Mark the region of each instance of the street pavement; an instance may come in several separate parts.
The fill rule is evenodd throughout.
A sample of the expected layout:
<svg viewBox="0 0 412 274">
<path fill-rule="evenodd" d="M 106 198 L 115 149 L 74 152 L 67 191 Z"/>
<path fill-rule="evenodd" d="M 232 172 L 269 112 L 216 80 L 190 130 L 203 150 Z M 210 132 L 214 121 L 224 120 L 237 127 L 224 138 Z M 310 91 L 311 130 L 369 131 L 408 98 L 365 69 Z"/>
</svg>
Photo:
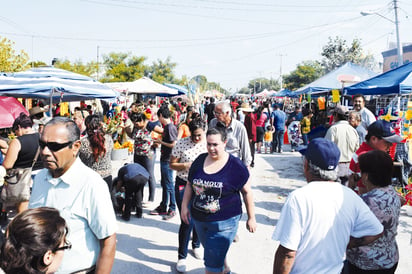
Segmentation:
<svg viewBox="0 0 412 274">
<path fill-rule="evenodd" d="M 302 169 L 302 158 L 298 152 L 286 152 L 279 154 L 256 154 L 255 166 L 251 171 L 252 185 L 254 196 L 256 215 L 258 226 L 256 232 L 252 234 L 247 231 L 245 222 L 247 217 L 245 209 L 243 205 L 243 215 L 239 225 L 238 233 L 240 241 L 232 244 L 228 253 L 227 259 L 233 273 L 242 274 L 265 274 L 272 273 L 273 257 L 278 244 L 271 239 L 274 228 L 279 217 L 282 206 L 288 194 L 295 189 L 305 185 Z M 112 273 L 178 273 L 175 268 L 177 259 L 178 232 L 180 220 L 177 216 L 168 221 L 164 221 L 161 216 L 149 216 L 149 211 L 157 206 L 161 201 L 160 174 L 160 168 L 157 160 L 155 168 L 157 184 L 155 203 L 145 210 L 142 220 L 132 216 L 129 222 L 124 221 L 118 216 L 119 230 L 117 236 L 117 251 Z M 398 232 L 398 243 L 400 251 L 400 260 L 396 274 L 407 274 L 412 273 L 412 217 L 407 216 L 403 207 L 401 214 Z M 204 272 L 203 261 L 195 258 L 191 252 L 191 246 L 189 242 L 189 253 L 187 259 L 187 273 L 199 274 Z M 118 168 L 131 159 L 113 162 L 113 175 L 116 176 Z M 148 196 L 148 188 L 145 187 L 145 201 Z"/>
</svg>

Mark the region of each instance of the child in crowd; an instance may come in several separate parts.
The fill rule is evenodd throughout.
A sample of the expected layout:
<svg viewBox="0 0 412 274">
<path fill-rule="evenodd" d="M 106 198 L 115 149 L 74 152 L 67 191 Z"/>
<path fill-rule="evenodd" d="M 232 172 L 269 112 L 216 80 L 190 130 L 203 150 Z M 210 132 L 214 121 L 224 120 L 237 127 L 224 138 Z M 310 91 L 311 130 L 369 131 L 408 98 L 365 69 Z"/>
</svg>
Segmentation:
<svg viewBox="0 0 412 274">
<path fill-rule="evenodd" d="M 272 138 L 274 131 L 274 127 L 270 125 L 269 124 L 266 128 L 266 130 L 264 136 L 264 152 L 267 153 L 271 153 L 272 142 Z"/>
<path fill-rule="evenodd" d="M 300 123 L 303 142 L 304 145 L 308 145 L 309 142 L 308 137 L 309 132 L 310 134 L 311 128 L 311 119 L 313 115 L 313 112 L 309 110 Z"/>
<path fill-rule="evenodd" d="M 289 142 L 291 146 L 291 151 L 294 152 L 302 142 L 302 139 L 300 135 L 300 122 L 298 121 L 294 121 L 290 123 L 288 127 L 288 134 Z"/>
</svg>

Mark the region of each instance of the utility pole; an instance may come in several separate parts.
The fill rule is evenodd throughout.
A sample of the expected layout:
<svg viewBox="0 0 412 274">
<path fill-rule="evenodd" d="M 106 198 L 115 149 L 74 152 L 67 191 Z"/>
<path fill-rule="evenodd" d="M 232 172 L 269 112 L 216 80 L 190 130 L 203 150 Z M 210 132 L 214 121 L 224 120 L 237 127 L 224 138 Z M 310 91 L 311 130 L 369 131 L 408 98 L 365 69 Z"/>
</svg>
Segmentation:
<svg viewBox="0 0 412 274">
<path fill-rule="evenodd" d="M 97 69 L 96 76 L 96 80 L 99 80 L 99 47 L 97 44 Z"/>
<path fill-rule="evenodd" d="M 280 67 L 279 71 L 280 79 L 279 77 L 280 81 L 280 90 L 284 89 L 283 88 L 283 81 L 282 70 L 282 66 L 283 56 L 288 56 L 285 54 L 278 54 L 279 57 L 280 55 Z"/>
<path fill-rule="evenodd" d="M 402 44 L 400 40 L 399 29 L 398 10 L 398 2 L 397 0 L 393 0 L 394 7 L 395 19 L 396 33 L 397 43 L 398 67 L 403 65 L 403 49 Z"/>
</svg>

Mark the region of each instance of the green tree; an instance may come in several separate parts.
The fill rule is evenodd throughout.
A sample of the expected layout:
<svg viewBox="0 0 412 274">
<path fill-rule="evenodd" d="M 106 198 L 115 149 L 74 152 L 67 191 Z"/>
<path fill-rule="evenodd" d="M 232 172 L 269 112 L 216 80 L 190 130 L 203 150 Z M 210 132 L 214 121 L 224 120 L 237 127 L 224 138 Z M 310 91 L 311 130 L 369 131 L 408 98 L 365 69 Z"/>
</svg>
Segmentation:
<svg viewBox="0 0 412 274">
<path fill-rule="evenodd" d="M 361 46 L 361 41 L 355 38 L 349 46 L 346 40 L 340 37 L 336 37 L 333 39 L 329 36 L 329 41 L 322 49 L 321 55 L 324 57 L 321 62 L 324 68 L 326 73 L 331 71 L 343 65 L 348 62 L 351 62 L 355 64 L 363 65 L 369 68 L 373 68 L 377 65 L 372 55 L 370 54 L 365 55 Z"/>
<path fill-rule="evenodd" d="M 251 90 L 250 89 L 246 87 L 242 87 L 237 93 L 244 94 L 250 94 Z"/>
<path fill-rule="evenodd" d="M 16 54 L 16 50 L 13 48 L 15 43 L 10 40 L 6 38 L 0 38 L 0 72 L 16 72 L 25 70 L 29 68 L 28 62 L 29 58 L 28 54 L 23 50 Z"/>
<path fill-rule="evenodd" d="M 174 70 L 177 64 L 172 62 L 171 61 L 170 57 L 168 57 L 165 61 L 159 60 L 153 62 L 152 66 L 148 67 L 146 71 L 146 75 L 150 75 L 153 80 L 160 83 L 173 83 L 178 84 L 179 80 L 175 78 Z"/>
<path fill-rule="evenodd" d="M 257 78 L 249 81 L 247 88 L 253 93 L 259 93 L 266 89 L 267 90 L 278 90 L 280 89 L 280 85 L 278 81 L 273 79 L 261 78 Z"/>
<path fill-rule="evenodd" d="M 31 61 L 33 62 L 29 62 L 29 66 L 32 67 L 43 67 L 48 65 L 44 62 L 42 61 Z"/>
<path fill-rule="evenodd" d="M 320 62 L 316 61 L 304 61 L 298 65 L 296 69 L 289 74 L 283 77 L 284 83 L 284 87 L 290 90 L 294 90 L 299 88 L 314 81 L 323 75 L 324 75 L 324 70 Z"/>
<path fill-rule="evenodd" d="M 103 56 L 103 62 L 105 70 L 105 76 L 100 79 L 100 81 L 105 82 L 128 82 L 133 81 L 145 76 L 145 72 L 149 72 L 149 69 L 144 63 L 146 59 L 145 57 L 131 56 L 130 53 L 116 53 L 112 52 L 112 53 Z"/>
<path fill-rule="evenodd" d="M 90 62 L 86 64 L 84 64 L 79 60 L 72 63 L 68 60 L 62 60 L 64 61 L 57 60 L 55 64 L 54 63 L 54 67 L 66 70 L 80 74 L 91 77 L 96 77 L 97 71 L 97 63 L 95 62 Z"/>
</svg>

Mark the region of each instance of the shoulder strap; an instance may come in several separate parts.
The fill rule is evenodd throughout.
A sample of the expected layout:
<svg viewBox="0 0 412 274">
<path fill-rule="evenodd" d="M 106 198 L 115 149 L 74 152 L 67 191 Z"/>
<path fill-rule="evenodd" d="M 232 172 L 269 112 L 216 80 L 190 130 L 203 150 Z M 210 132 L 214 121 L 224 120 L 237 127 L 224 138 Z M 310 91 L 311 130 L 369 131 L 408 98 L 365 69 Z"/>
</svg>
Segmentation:
<svg viewBox="0 0 412 274">
<path fill-rule="evenodd" d="M 37 161 L 37 159 L 40 153 L 40 146 L 39 146 L 36 152 L 35 156 L 33 160 L 31 168 L 32 167 L 33 169 L 33 167 Z"/>
</svg>

